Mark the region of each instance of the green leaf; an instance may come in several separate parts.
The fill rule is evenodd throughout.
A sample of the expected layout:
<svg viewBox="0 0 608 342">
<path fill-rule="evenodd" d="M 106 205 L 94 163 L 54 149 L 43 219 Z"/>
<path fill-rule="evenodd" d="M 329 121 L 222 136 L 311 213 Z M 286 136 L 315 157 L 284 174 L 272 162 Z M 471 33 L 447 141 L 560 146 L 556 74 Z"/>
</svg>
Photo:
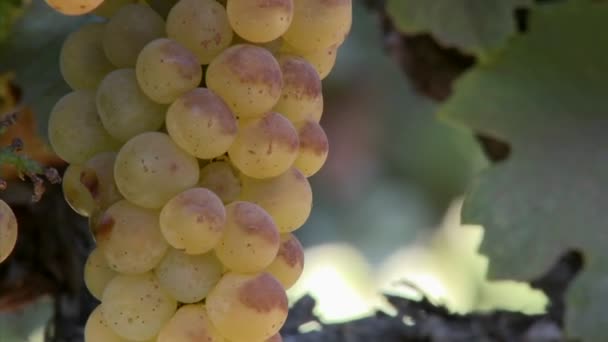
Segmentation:
<svg viewBox="0 0 608 342">
<path fill-rule="evenodd" d="M 530 32 L 515 39 L 503 53 L 487 63 L 477 67 L 458 81 L 454 93 L 439 113 L 445 118 L 464 124 L 482 132 L 508 141 L 513 149 L 509 159 L 483 172 L 469 191 L 462 213 L 465 222 L 484 225 L 486 231 L 481 250 L 490 257 L 491 275 L 501 278 L 531 279 L 547 271 L 559 255 L 570 249 L 579 249 L 585 254 L 585 270 L 575 281 L 567 294 L 567 328 L 570 333 L 583 338 L 585 342 L 606 340 L 605 328 L 608 324 L 608 317 L 605 313 L 608 301 L 608 104 L 606 76 L 608 72 L 608 35 L 601 32 L 608 32 L 608 4 L 579 1 L 538 7 L 531 14 Z"/>
<path fill-rule="evenodd" d="M 23 0 L 5 0 L 0 3 L 0 42 L 7 38 L 10 31 L 12 25 L 22 12 L 22 7 L 25 5 Z"/>
<path fill-rule="evenodd" d="M 387 11 L 398 29 L 403 32 L 413 34 L 430 33 L 441 43 L 447 46 L 461 49 L 462 51 L 479 55 L 489 50 L 493 50 L 502 46 L 510 36 L 516 32 L 516 23 L 514 17 L 514 9 L 522 7 L 526 7 L 531 4 L 532 0 L 388 0 Z"/>
</svg>

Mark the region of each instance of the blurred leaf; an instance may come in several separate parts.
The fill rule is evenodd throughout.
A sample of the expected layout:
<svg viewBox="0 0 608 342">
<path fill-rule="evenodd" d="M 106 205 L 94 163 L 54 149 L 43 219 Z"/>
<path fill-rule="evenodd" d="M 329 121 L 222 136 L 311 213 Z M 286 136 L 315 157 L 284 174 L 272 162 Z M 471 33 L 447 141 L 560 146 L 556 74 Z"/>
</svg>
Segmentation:
<svg viewBox="0 0 608 342">
<path fill-rule="evenodd" d="M 608 226 L 608 133 L 608 107 L 605 76 L 608 72 L 608 36 L 597 32 L 608 31 L 608 4 L 579 1 L 539 7 L 531 13 L 530 32 L 514 40 L 507 50 L 494 60 L 473 70 L 459 81 L 453 96 L 442 109 L 443 116 L 510 143 L 512 150 L 510 158 L 482 173 L 471 189 L 463 208 L 463 220 L 467 223 L 482 224 L 486 230 L 481 250 L 490 257 L 490 273 L 496 277 L 528 280 L 543 274 L 567 249 L 579 249 L 585 254 L 586 270 L 574 283 L 567 296 L 567 328 L 570 333 L 589 341 L 604 341 L 608 316 L 604 313 L 608 303 Z"/>
<path fill-rule="evenodd" d="M 23 8 L 30 0 L 4 0 L 0 2 L 0 42 L 6 39 L 10 31 L 11 27 L 14 22 L 23 12 Z"/>
</svg>

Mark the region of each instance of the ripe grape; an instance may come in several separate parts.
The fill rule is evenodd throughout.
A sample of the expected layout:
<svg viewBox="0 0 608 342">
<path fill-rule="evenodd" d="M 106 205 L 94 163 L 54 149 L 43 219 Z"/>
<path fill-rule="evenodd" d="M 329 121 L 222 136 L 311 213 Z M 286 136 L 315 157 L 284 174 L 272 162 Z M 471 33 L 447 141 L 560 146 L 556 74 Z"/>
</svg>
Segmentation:
<svg viewBox="0 0 608 342">
<path fill-rule="evenodd" d="M 93 12 L 94 14 L 103 17 L 107 18 L 111 18 L 114 14 L 124 6 L 128 4 L 136 3 L 139 0 L 104 0 Z"/>
<path fill-rule="evenodd" d="M 302 274 L 304 265 L 304 253 L 302 245 L 296 237 L 291 233 L 281 234 L 281 241 L 279 250 L 275 259 L 265 270 L 272 275 L 282 284 L 285 289 L 288 289 L 294 285 Z"/>
<path fill-rule="evenodd" d="M 249 41 L 259 43 L 269 42 L 278 38 L 287 30 L 292 20 L 294 7 L 293 0 L 277 0 L 273 1 L 261 0 L 228 0 L 226 6 L 227 14 L 231 25 L 235 32 L 241 37 Z"/>
<path fill-rule="evenodd" d="M 176 144 L 193 156 L 203 159 L 210 159 L 225 154 L 237 135 L 237 122 L 235 116 L 222 99 L 210 90 L 205 88 L 196 88 L 178 98 L 168 109 L 166 120 L 167 131 Z"/>
<path fill-rule="evenodd" d="M 118 190 L 114 181 L 114 175 L 113 171 L 116 154 L 115 152 L 103 152 L 94 156 L 84 164 L 80 173 L 80 182 L 86 189 L 90 193 L 95 204 L 95 209 L 104 209 L 122 199 L 122 196 Z"/>
<path fill-rule="evenodd" d="M 105 28 L 103 36 L 103 48 L 108 59 L 112 64 L 119 68 L 134 67 L 139 53 L 143 49 L 145 45 L 154 40 L 163 37 L 165 32 L 165 24 L 162 18 L 152 9 L 146 5 L 138 4 L 127 4 L 120 9 L 108 22 Z"/>
<path fill-rule="evenodd" d="M 81 216 L 88 217 L 92 214 L 96 207 L 95 202 L 91 194 L 80 180 L 80 176 L 83 170 L 83 165 L 77 164 L 70 164 L 64 173 L 62 180 L 62 188 L 65 200 L 72 209 Z"/>
<path fill-rule="evenodd" d="M 226 267 L 236 272 L 245 273 L 252 273 L 260 271 L 272 263 L 276 256 L 279 249 L 280 239 L 277 227 L 270 216 L 258 205 L 248 202 L 237 201 L 226 206 L 226 222 L 225 231 L 220 242 L 215 249 L 216 255 Z"/>
<path fill-rule="evenodd" d="M 338 44 L 335 44 L 328 48 L 310 52 L 304 52 L 298 51 L 283 41 L 280 51 L 285 54 L 297 55 L 308 61 L 316 70 L 321 80 L 327 77 L 333 68 L 337 59 Z"/>
<path fill-rule="evenodd" d="M 197 160 L 178 147 L 167 134 L 157 132 L 147 132 L 136 136 L 130 140 L 120 149 L 115 163 L 114 174 L 117 186 L 123 196 L 131 202 L 145 208 L 160 208 L 172 197 L 196 184 L 199 177 L 199 168 Z"/>
<path fill-rule="evenodd" d="M 205 253 L 213 249 L 220 239 L 223 233 L 226 217 L 225 209 L 220 198 L 212 192 L 203 188 L 193 188 L 185 191 L 174 197 L 165 204 L 161 211 L 160 218 L 160 225 L 164 236 L 171 246 L 177 249 L 183 250 L 189 254 L 200 254 Z"/>
<path fill-rule="evenodd" d="M 158 336 L 157 342 L 193 342 L 197 341 L 204 342 L 225 342 L 225 340 L 211 323 L 204 306 L 201 304 L 192 304 L 180 307 L 168 323 L 163 327 Z"/>
<path fill-rule="evenodd" d="M 18 227 L 16 218 L 14 213 L 10 207 L 5 201 L 0 199 L 0 263 L 2 262 L 10 255 L 14 248 L 17 240 L 18 231 Z"/>
<path fill-rule="evenodd" d="M 202 79 L 202 69 L 195 55 L 187 49 L 172 39 L 160 38 L 147 44 L 140 53 L 137 59 L 136 66 L 136 74 L 138 82 L 143 92 L 154 101 L 163 104 L 169 104 L 183 94 L 197 87 Z"/>
<path fill-rule="evenodd" d="M 138 134 L 148 131 L 153 131 L 157 130 L 162 126 L 165 119 L 166 106 L 153 102 L 143 93 L 138 85 L 134 69 L 119 69 L 108 74 L 101 82 L 97 91 L 96 98 L 97 109 L 102 122 L 105 128 L 112 137 L 122 142 L 126 141 Z"/>
<path fill-rule="evenodd" d="M 211 253 L 196 255 L 189 255 L 178 250 L 174 249 L 170 249 L 156 269 L 156 275 L 162 287 L 174 298 L 183 303 L 191 303 L 198 302 L 205 298 L 209 292 L 221 278 L 223 269 L 221 264 L 215 256 Z"/>
<path fill-rule="evenodd" d="M 233 37 L 233 33 L 227 18 L 226 11 L 222 5 L 213 0 L 181 0 L 173 6 L 168 15 L 167 20 L 166 29 L 168 37 L 175 40 L 194 53 L 198 59 L 200 64 L 209 64 L 213 58 L 230 45 Z"/>
<path fill-rule="evenodd" d="M 48 5 L 53 8 L 57 11 L 65 15 L 81 15 L 90 12 L 100 5 L 104 0 L 45 0 Z"/>
<path fill-rule="evenodd" d="M 294 165 L 297 168 L 307 177 L 310 177 L 320 170 L 326 161 L 329 149 L 329 145 L 327 137 L 322 127 L 316 122 L 311 120 L 307 120 L 295 124 L 298 131 L 300 144 L 299 153 Z"/>
<path fill-rule="evenodd" d="M 262 116 L 276 104 L 281 94 L 282 80 L 280 66 L 272 54 L 264 48 L 245 44 L 239 44 L 226 49 L 209 64 L 206 74 L 206 85 L 222 98 L 239 118 L 249 118 Z"/>
<path fill-rule="evenodd" d="M 286 55 L 279 58 L 279 62 L 283 76 L 283 86 L 281 98 L 276 105 L 273 110 L 281 113 L 290 120 L 295 123 L 305 119 L 311 119 L 317 122 L 320 120 L 323 109 L 323 98 L 321 81 L 318 74 L 312 65 L 304 59 L 300 57 Z"/>
<path fill-rule="evenodd" d="M 89 316 L 86 323 L 84 331 L 84 338 L 86 342 L 130 342 L 123 338 L 118 335 L 111 329 L 103 318 L 102 307 L 100 304 L 92 312 Z"/>
<path fill-rule="evenodd" d="M 114 270 L 109 267 L 105 258 L 103 251 L 99 248 L 95 248 L 89 255 L 84 267 L 84 281 L 87 288 L 94 297 L 101 300 L 105 288 L 111 279 L 113 279 L 117 274 Z"/>
<path fill-rule="evenodd" d="M 212 191 L 221 199 L 224 204 L 228 204 L 236 200 L 240 194 L 241 190 L 241 182 L 236 172 L 228 162 L 222 161 L 216 161 L 218 162 L 213 162 L 203 167 L 200 172 L 200 176 L 198 185 L 201 187 L 206 188 Z"/>
<path fill-rule="evenodd" d="M 291 167 L 297 157 L 299 144 L 297 132 L 292 124 L 284 117 L 278 113 L 270 112 L 260 118 L 248 120 L 242 123 L 236 139 L 228 151 L 229 156 L 234 165 L 243 173 L 248 176 L 258 178 L 266 178 L 278 176 Z"/>
</svg>

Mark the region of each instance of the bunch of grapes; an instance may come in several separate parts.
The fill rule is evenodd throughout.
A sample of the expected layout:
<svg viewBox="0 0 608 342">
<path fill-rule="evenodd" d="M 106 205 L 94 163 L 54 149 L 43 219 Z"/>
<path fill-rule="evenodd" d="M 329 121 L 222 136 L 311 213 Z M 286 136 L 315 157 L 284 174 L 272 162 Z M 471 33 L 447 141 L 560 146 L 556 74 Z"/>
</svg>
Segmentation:
<svg viewBox="0 0 608 342">
<path fill-rule="evenodd" d="M 332 70 L 338 48 L 351 28 L 352 0 L 177 0 L 165 18 L 145 3 L 121 0 L 47 0 L 53 7 L 66 14 L 80 14 L 94 10 L 108 20 L 87 24 L 67 38 L 60 53 L 60 68 L 64 78 L 73 91 L 61 98 L 52 110 L 49 122 L 49 138 L 56 153 L 70 164 L 64 175 L 63 187 L 66 200 L 76 212 L 87 217 L 97 243 L 85 265 L 85 283 L 92 294 L 101 301 L 88 320 L 84 334 L 87 342 L 140 341 L 222 341 L 245 342 L 281 341 L 279 331 L 288 316 L 286 290 L 296 282 L 303 269 L 303 249 L 293 232 L 304 224 L 312 209 L 312 193 L 308 179 L 322 167 L 328 154 L 328 140 L 319 122 L 323 111 L 322 80 Z"/>
</svg>

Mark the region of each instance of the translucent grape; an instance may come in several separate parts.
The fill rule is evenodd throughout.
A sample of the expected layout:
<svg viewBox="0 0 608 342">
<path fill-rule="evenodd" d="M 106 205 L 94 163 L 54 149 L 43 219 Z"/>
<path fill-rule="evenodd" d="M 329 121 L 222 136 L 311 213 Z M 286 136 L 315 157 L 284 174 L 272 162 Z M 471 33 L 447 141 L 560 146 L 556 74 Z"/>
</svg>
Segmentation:
<svg viewBox="0 0 608 342">
<path fill-rule="evenodd" d="M 65 15 L 80 15 L 85 14 L 92 11 L 101 4 L 105 0 L 45 0 L 48 5 L 53 8 L 57 11 Z"/>
<path fill-rule="evenodd" d="M 282 284 L 285 289 L 291 288 L 297 281 L 303 272 L 304 262 L 304 253 L 302 245 L 299 241 L 293 234 L 288 233 L 281 235 L 281 241 L 279 250 L 275 259 L 265 270 L 272 275 Z"/>
<path fill-rule="evenodd" d="M 166 29 L 168 37 L 175 40 L 194 53 L 197 57 L 200 64 L 209 64 L 218 54 L 229 46 L 233 37 L 233 32 L 227 17 L 226 11 L 222 5 L 213 0 L 180 0 L 171 10 L 168 15 Z"/>
<path fill-rule="evenodd" d="M 180 307 L 168 323 L 163 327 L 158 336 L 157 342 L 227 342 L 213 326 L 210 321 L 204 306 L 200 304 L 192 304 Z"/>
<path fill-rule="evenodd" d="M 101 306 L 104 319 L 115 332 L 125 338 L 137 341 L 143 341 L 155 337 L 165 323 L 169 321 L 177 309 L 177 302 L 164 291 L 153 274 L 146 273 L 141 275 L 119 275 L 109 282 L 104 292 Z"/>
<path fill-rule="evenodd" d="M 84 331 L 84 338 L 86 342 L 130 342 L 123 338 L 118 335 L 111 329 L 103 318 L 102 307 L 100 304 L 92 312 L 89 316 L 86 323 Z"/>
<path fill-rule="evenodd" d="M 141 90 L 137 82 L 134 69 L 119 69 L 108 74 L 99 85 L 96 96 L 96 102 L 98 113 L 105 128 L 112 137 L 120 141 L 124 142 L 138 134 L 148 131 L 154 131 L 159 129 L 163 125 L 167 107 L 156 103 L 150 100 Z"/>
<path fill-rule="evenodd" d="M 331 47 L 310 52 L 304 52 L 298 51 L 284 42 L 280 49 L 281 53 L 296 55 L 301 57 L 308 61 L 316 70 L 321 80 L 327 77 L 335 65 L 339 45 L 337 44 L 331 46 Z"/>
<path fill-rule="evenodd" d="M 226 153 L 237 135 L 237 122 L 235 116 L 222 99 L 210 90 L 203 88 L 197 88 L 178 98 L 168 109 L 166 120 L 167 131 L 176 144 L 192 155 L 202 159 L 211 159 Z"/>
<path fill-rule="evenodd" d="M 177 42 L 173 40 L 164 38 L 160 38 L 147 44 L 140 53 L 137 59 L 136 66 L 136 73 L 138 82 L 143 92 L 154 101 L 163 104 L 169 104 L 183 94 L 197 87 L 202 79 L 202 70 L 195 55 Z"/>
<path fill-rule="evenodd" d="M 138 207 L 125 200 L 122 200 L 109 207 L 103 214 L 94 230 L 98 245 L 103 252 L 110 268 L 120 273 L 133 274 L 143 273 L 151 270 L 159 264 L 168 249 L 168 245 L 161 233 L 158 221 L 159 217 L 158 211 Z"/>
<path fill-rule="evenodd" d="M 263 208 L 271 215 L 278 227 L 281 233 L 291 232 L 297 229 L 303 225 L 309 217 L 312 207 L 312 193 L 310 185 L 306 177 L 296 168 L 292 168 L 283 174 L 277 177 L 268 179 L 258 179 L 242 176 L 242 190 L 240 199 L 258 204 Z"/>
<path fill-rule="evenodd" d="M 223 98 L 236 115 L 240 118 L 261 116 L 272 108 L 277 102 L 281 94 L 282 80 L 280 66 L 272 54 L 264 48 L 245 44 L 239 44 L 228 48 L 213 60 L 206 71 L 206 83 L 209 88 Z"/>
<path fill-rule="evenodd" d="M 89 255 L 84 267 L 84 281 L 87 288 L 94 297 L 101 300 L 105 288 L 111 279 L 113 279 L 117 274 L 114 270 L 109 267 L 107 263 L 103 251 L 96 247 Z"/>
<path fill-rule="evenodd" d="M 200 172 L 199 186 L 210 190 L 216 194 L 221 199 L 224 204 L 228 204 L 236 200 L 240 194 L 241 190 L 241 182 L 234 169 L 228 162 L 220 161 L 216 162 L 213 162 L 203 167 Z"/>
<path fill-rule="evenodd" d="M 122 195 L 131 202 L 145 208 L 160 208 L 172 197 L 196 184 L 199 177 L 199 168 L 197 160 L 178 147 L 167 134 L 156 132 L 147 132 L 136 136 L 127 142 L 119 151 L 114 168 L 115 182 Z"/>
<path fill-rule="evenodd" d="M 298 131 L 300 144 L 299 153 L 294 165 L 297 168 L 307 177 L 314 175 L 324 164 L 327 158 L 329 149 L 329 145 L 327 137 L 321 125 L 314 121 L 310 120 L 306 120 L 295 124 Z"/>
<path fill-rule="evenodd" d="M 18 228 L 17 221 L 15 215 L 13 211 L 10 207 L 4 200 L 0 199 L 0 263 L 7 259 L 13 250 L 16 244 L 18 233 Z"/>
<path fill-rule="evenodd" d="M 174 298 L 183 303 L 192 303 L 200 301 L 206 297 L 209 292 L 216 284 L 222 276 L 223 267 L 215 256 L 211 253 L 196 255 L 189 255 L 175 249 L 170 249 L 156 269 L 156 275 L 162 287 Z"/>
<path fill-rule="evenodd" d="M 96 208 L 95 202 L 91 194 L 80 180 L 80 176 L 83 169 L 83 165 L 77 164 L 70 164 L 64 172 L 62 179 L 62 188 L 65 200 L 72 209 L 81 216 L 89 217 Z"/>
<path fill-rule="evenodd" d="M 255 275 L 246 275 L 234 273 L 226 273 L 215 288 L 211 291 L 206 301 L 208 315 L 213 324 L 222 335 L 234 342 L 246 342 L 266 339 L 276 334 L 284 323 L 288 313 L 288 305 L 285 291 L 279 282 L 273 277 L 267 273 L 263 273 Z"/>
<path fill-rule="evenodd" d="M 48 126 L 48 134 L 51 145 L 58 156 L 69 163 L 81 164 L 100 152 L 113 151 L 119 147 L 120 143 L 112 138 L 105 130 L 97 113 L 95 102 L 95 92 L 86 90 L 77 90 L 66 95 L 57 102 L 51 111 Z"/>
<path fill-rule="evenodd" d="M 252 119 L 243 123 L 240 128 L 236 139 L 228 151 L 229 156 L 232 162 L 241 172 L 250 177 L 263 178 L 275 177 L 283 173 L 292 166 L 298 154 L 299 140 L 297 132 L 292 124 L 284 117 L 278 113 L 270 112 L 260 118 Z"/>
<path fill-rule="evenodd" d="M 225 209 L 220 198 L 212 192 L 203 188 L 193 188 L 185 191 L 172 198 L 161 210 L 160 221 L 162 232 L 165 238 L 174 248 L 182 250 L 189 254 L 201 254 L 210 251 L 219 241 L 223 233 L 226 217 Z"/>
<path fill-rule="evenodd" d="M 235 32 L 241 37 L 249 41 L 259 43 L 269 42 L 278 38 L 286 31 L 291 23 L 294 9 L 293 0 L 276 0 L 272 1 L 264 0 L 228 0 L 226 6 L 227 14 L 231 25 Z"/>
<path fill-rule="evenodd" d="M 123 68 L 135 66 L 138 54 L 148 43 L 156 39 L 164 36 L 165 30 L 165 24 L 162 18 L 152 9 L 146 5 L 138 4 L 127 4 L 121 8 L 108 22 L 104 31 L 103 38 L 103 48 L 108 59 L 111 63 L 117 67 Z"/>
<path fill-rule="evenodd" d="M 101 23 L 91 23 L 83 26 L 78 30 L 70 34 L 65 41 L 61 49 L 59 61 L 61 73 L 65 81 L 73 90 L 84 89 L 95 89 L 104 76 L 114 68 L 103 51 L 102 40 L 105 24 Z"/>
<path fill-rule="evenodd" d="M 295 123 L 305 119 L 311 119 L 317 122 L 320 120 L 323 110 L 323 98 L 321 81 L 318 74 L 313 66 L 303 58 L 299 57 L 286 55 L 279 58 L 279 62 L 283 76 L 283 86 L 281 98 L 276 105 L 273 110 L 281 113 L 290 120 Z"/>
<path fill-rule="evenodd" d="M 315 51 L 328 48 L 333 45 L 342 43 L 350 30 L 352 23 L 352 0 L 294 0 L 294 14 L 292 23 L 287 31 L 282 38 L 295 48 L 301 51 Z"/>
<path fill-rule="evenodd" d="M 236 272 L 245 273 L 252 273 L 260 271 L 272 263 L 276 256 L 279 249 L 280 239 L 277 227 L 270 216 L 260 206 L 249 202 L 238 201 L 226 206 L 226 222 L 224 235 L 215 249 L 216 255 L 226 267 Z"/>
<path fill-rule="evenodd" d="M 119 10 L 124 6 L 128 4 L 136 3 L 139 0 L 104 0 L 93 12 L 93 14 L 103 17 L 108 18 L 112 17 Z"/>
</svg>

